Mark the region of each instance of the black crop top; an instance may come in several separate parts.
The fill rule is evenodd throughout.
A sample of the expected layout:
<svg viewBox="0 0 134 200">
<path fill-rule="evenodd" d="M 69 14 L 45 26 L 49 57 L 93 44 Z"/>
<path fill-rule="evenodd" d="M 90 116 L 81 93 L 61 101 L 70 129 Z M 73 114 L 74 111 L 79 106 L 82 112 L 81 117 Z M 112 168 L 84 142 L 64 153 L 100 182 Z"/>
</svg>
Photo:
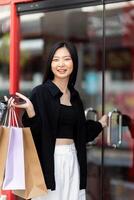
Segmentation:
<svg viewBox="0 0 134 200">
<path fill-rule="evenodd" d="M 60 105 L 60 112 L 58 126 L 57 134 L 57 138 L 64 138 L 73 139 L 74 137 L 74 127 L 76 120 L 76 114 L 74 109 L 73 106 L 69 106 L 61 104 Z"/>
</svg>

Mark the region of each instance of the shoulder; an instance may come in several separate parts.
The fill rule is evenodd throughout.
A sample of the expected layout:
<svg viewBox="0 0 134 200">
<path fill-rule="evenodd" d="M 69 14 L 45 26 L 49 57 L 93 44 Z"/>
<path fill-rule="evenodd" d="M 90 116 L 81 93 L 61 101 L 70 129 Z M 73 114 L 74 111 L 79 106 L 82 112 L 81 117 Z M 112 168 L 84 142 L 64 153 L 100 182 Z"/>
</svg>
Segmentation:
<svg viewBox="0 0 134 200">
<path fill-rule="evenodd" d="M 31 92 L 33 94 L 37 94 L 44 91 L 47 91 L 47 87 L 45 82 L 44 84 L 41 84 L 33 88 Z"/>
<path fill-rule="evenodd" d="M 30 95 L 30 99 L 33 100 L 33 99 L 40 100 L 48 97 L 49 96 L 49 92 L 48 91 L 46 86 L 45 88 L 45 84 L 41 84 L 33 88 Z"/>
</svg>

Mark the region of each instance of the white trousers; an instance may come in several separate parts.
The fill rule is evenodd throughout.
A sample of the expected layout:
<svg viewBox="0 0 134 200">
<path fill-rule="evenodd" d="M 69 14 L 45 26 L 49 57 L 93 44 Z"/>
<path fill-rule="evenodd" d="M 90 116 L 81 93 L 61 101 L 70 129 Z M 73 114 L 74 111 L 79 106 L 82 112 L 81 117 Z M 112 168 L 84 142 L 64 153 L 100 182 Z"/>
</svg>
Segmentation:
<svg viewBox="0 0 134 200">
<path fill-rule="evenodd" d="M 47 195 L 31 199 L 34 200 L 86 200 L 86 197 L 85 190 L 79 190 L 79 167 L 76 152 L 75 145 L 73 144 L 70 145 L 56 145 L 55 148 L 55 152 L 54 156 L 55 162 L 55 176 L 56 186 L 56 190 L 53 191 L 49 190 Z"/>
</svg>

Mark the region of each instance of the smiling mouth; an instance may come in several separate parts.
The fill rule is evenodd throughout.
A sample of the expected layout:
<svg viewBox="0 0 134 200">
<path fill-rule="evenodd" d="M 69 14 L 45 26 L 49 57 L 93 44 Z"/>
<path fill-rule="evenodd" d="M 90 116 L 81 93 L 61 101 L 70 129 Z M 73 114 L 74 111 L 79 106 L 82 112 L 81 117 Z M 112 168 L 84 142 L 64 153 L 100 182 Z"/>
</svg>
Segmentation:
<svg viewBox="0 0 134 200">
<path fill-rule="evenodd" d="M 68 70 L 65 69 L 56 70 L 60 73 L 64 73 Z"/>
</svg>

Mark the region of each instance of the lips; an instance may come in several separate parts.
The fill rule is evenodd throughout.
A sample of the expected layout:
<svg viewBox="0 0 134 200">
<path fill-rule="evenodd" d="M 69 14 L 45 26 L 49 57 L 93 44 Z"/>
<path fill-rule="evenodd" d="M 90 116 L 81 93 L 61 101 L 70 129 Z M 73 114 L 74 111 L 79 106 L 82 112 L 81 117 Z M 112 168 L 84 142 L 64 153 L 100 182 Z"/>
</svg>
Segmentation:
<svg viewBox="0 0 134 200">
<path fill-rule="evenodd" d="M 56 70 L 60 73 L 64 73 L 68 70 L 64 69 L 63 69 Z"/>
</svg>

